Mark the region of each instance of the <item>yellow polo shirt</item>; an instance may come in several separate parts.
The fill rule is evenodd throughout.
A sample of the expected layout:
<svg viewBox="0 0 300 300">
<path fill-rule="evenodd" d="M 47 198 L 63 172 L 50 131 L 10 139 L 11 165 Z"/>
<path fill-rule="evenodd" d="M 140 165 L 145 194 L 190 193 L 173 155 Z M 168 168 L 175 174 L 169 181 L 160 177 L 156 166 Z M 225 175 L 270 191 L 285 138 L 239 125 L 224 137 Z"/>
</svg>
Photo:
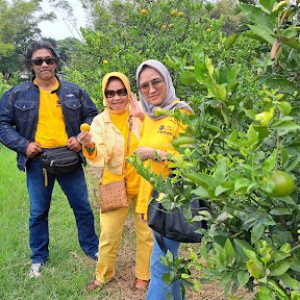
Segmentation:
<svg viewBox="0 0 300 300">
<path fill-rule="evenodd" d="M 57 93 L 51 93 L 52 91 L 57 89 L 60 83 L 56 80 L 55 87 L 50 91 L 46 91 L 40 88 L 40 94 L 39 115 L 36 133 L 35 134 L 35 141 L 39 143 L 43 148 L 50 148 L 60 146 L 64 146 L 67 144 L 68 138 L 65 125 L 64 117 L 62 111 L 62 106 L 61 101 L 58 97 Z M 36 81 L 33 82 L 36 84 Z"/>
</svg>

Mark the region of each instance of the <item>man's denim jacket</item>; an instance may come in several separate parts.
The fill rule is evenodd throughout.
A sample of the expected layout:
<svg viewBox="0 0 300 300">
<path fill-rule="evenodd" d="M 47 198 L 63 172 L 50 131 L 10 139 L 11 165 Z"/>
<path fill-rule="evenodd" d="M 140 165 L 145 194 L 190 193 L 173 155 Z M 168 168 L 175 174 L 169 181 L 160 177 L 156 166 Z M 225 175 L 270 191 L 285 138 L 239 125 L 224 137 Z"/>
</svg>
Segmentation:
<svg viewBox="0 0 300 300">
<path fill-rule="evenodd" d="M 25 166 L 28 159 L 26 155 L 26 150 L 29 143 L 34 141 L 39 115 L 39 100 L 40 96 L 39 89 L 32 81 L 15 86 L 4 94 L 0 102 L 0 142 L 9 148 L 17 152 L 17 159 L 18 167 L 21 171 L 25 171 Z M 95 116 L 98 114 L 97 108 L 85 90 L 74 84 L 63 80 L 59 80 L 59 88 L 53 92 L 57 93 L 62 105 L 62 110 L 65 122 L 67 134 L 69 138 L 73 136 L 76 137 L 80 132 L 80 124 L 85 123 L 90 124 Z M 84 162 L 85 162 L 83 155 L 81 154 Z"/>
</svg>

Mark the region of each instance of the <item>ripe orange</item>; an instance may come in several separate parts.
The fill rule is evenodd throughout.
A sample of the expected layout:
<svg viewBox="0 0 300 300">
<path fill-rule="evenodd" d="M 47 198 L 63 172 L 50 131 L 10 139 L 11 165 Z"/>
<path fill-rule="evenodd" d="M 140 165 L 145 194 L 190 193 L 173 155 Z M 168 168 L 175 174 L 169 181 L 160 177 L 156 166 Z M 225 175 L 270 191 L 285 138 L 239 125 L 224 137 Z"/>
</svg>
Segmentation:
<svg viewBox="0 0 300 300">
<path fill-rule="evenodd" d="M 206 31 L 207 33 L 211 33 L 211 28 L 207 28 Z"/>
<path fill-rule="evenodd" d="M 178 12 L 177 16 L 180 18 L 182 18 L 184 15 L 182 11 L 181 11 L 179 12 Z"/>
<path fill-rule="evenodd" d="M 141 13 L 142 11 L 142 15 L 143 13 L 144 15 L 148 12 L 147 11 L 146 9 L 142 9 Z"/>
<path fill-rule="evenodd" d="M 108 64 L 108 60 L 104 60 L 103 62 L 104 64 Z"/>
<path fill-rule="evenodd" d="M 177 13 L 177 12 L 174 8 L 171 12 L 171 16 L 175 16 Z"/>
<path fill-rule="evenodd" d="M 80 129 L 82 131 L 90 131 L 90 125 L 86 123 L 82 123 L 84 124 L 81 124 Z"/>
<path fill-rule="evenodd" d="M 162 28 L 165 29 L 166 27 L 166 25 L 162 25 Z"/>
<path fill-rule="evenodd" d="M 275 191 L 271 194 L 268 196 L 275 197 L 282 197 L 290 195 L 294 190 L 295 188 L 295 183 L 292 177 L 287 173 L 283 171 L 273 171 L 270 176 L 269 179 L 270 180 L 275 184 Z"/>
</svg>

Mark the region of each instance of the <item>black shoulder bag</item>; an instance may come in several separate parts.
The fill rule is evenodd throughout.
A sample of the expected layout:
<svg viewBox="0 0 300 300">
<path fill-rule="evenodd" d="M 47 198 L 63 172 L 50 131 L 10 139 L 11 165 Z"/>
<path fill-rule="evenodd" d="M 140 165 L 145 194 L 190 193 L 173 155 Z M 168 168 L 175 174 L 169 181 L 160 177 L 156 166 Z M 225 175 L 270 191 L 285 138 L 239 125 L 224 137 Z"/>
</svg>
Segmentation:
<svg viewBox="0 0 300 300">
<path fill-rule="evenodd" d="M 152 199 L 148 206 L 148 223 L 149 227 L 153 229 L 155 237 L 161 249 L 166 253 L 165 247 L 163 243 L 162 236 L 166 237 L 172 240 L 185 243 L 200 243 L 203 235 L 195 231 L 202 228 L 207 229 L 206 221 L 198 221 L 191 223 L 189 223 L 184 215 L 183 211 L 185 206 L 171 210 L 166 210 L 160 202 L 156 200 L 159 194 L 155 189 L 152 194 Z M 202 200 L 196 197 L 187 205 L 192 211 L 192 218 L 198 215 L 200 210 L 207 208 L 207 204 Z M 175 185 L 179 185 L 183 191 L 183 184 L 177 182 Z"/>
</svg>

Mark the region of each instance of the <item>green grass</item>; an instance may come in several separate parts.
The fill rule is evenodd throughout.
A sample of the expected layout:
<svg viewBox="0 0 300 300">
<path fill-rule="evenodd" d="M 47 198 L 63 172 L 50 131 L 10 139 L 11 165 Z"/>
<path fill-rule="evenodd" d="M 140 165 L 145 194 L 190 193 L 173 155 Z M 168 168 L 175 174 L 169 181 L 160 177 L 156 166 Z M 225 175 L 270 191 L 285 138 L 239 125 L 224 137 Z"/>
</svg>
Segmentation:
<svg viewBox="0 0 300 300">
<path fill-rule="evenodd" d="M 28 278 L 27 273 L 31 263 L 30 258 L 28 219 L 30 207 L 26 184 L 26 178 L 25 173 L 18 170 L 16 164 L 16 153 L 0 145 L 0 261 L 0 299 L 78 299 L 91 299 L 85 290 L 85 285 L 93 279 L 96 263 L 85 256 L 78 243 L 77 230 L 74 216 L 66 198 L 57 183 L 53 195 L 49 218 L 50 244 L 50 255 L 47 263 L 40 278 Z M 100 221 L 95 211 L 96 223 Z"/>
</svg>

